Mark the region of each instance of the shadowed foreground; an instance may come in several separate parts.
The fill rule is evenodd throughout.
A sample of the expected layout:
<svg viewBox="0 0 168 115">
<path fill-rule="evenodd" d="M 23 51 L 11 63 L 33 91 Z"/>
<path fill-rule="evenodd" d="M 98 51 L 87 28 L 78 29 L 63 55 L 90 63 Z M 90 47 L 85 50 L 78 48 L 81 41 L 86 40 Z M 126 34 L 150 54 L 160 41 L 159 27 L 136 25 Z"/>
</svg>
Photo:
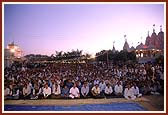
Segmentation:
<svg viewBox="0 0 168 115">
<path fill-rule="evenodd" d="M 54 111 L 78 111 L 146 111 L 144 110 L 151 111 L 163 111 L 164 107 L 164 101 L 163 96 L 144 96 L 146 97 L 138 98 L 134 101 L 130 100 L 127 100 L 123 98 L 119 98 L 103 99 L 81 99 L 69 100 L 65 100 L 61 99 L 57 100 L 50 99 L 46 100 L 6 100 L 5 103 L 5 111 L 8 110 L 10 111 L 10 108 L 15 107 L 11 105 L 16 105 L 15 110 L 18 111 L 19 106 L 23 112 L 24 111 L 28 110 L 29 111 L 35 111 L 33 110 L 40 111 L 40 110 L 47 111 L 45 110 Z M 40 109 L 39 105 L 43 107 L 43 110 L 42 108 Z"/>
</svg>

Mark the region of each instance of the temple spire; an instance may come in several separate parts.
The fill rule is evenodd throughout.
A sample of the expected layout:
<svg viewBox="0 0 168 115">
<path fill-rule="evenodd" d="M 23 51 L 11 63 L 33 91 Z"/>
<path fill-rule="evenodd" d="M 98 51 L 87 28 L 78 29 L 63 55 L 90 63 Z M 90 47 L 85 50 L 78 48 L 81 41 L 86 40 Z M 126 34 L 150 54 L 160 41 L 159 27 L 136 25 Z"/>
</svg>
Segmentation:
<svg viewBox="0 0 168 115">
<path fill-rule="evenodd" d="M 126 42 L 127 42 L 126 35 L 124 35 L 125 41 Z"/>
<path fill-rule="evenodd" d="M 162 32 L 162 25 L 160 25 L 160 32 Z"/>
<path fill-rule="evenodd" d="M 149 30 L 148 32 L 148 38 L 149 36 Z"/>
<path fill-rule="evenodd" d="M 113 48 L 114 46 L 115 40 L 114 42 L 113 40 Z"/>
<path fill-rule="evenodd" d="M 142 42 L 142 36 L 141 38 L 141 44 Z"/>
<path fill-rule="evenodd" d="M 153 33 L 155 33 L 155 24 L 153 24 Z"/>
</svg>

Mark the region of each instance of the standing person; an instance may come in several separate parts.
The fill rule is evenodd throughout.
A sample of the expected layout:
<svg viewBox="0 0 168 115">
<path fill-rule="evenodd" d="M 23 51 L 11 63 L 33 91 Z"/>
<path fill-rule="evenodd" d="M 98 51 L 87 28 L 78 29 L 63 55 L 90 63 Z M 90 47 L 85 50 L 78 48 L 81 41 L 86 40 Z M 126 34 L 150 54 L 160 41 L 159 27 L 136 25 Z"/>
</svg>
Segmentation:
<svg viewBox="0 0 168 115">
<path fill-rule="evenodd" d="M 84 83 L 81 89 L 81 93 L 83 98 L 84 98 L 88 97 L 89 89 L 88 84 L 87 86 L 87 82 L 84 82 Z"/>
<path fill-rule="evenodd" d="M 122 86 L 120 81 L 118 81 L 114 88 L 114 92 L 117 97 L 122 97 L 123 95 L 123 86 Z"/>
<path fill-rule="evenodd" d="M 71 87 L 69 93 L 70 93 L 69 97 L 73 99 L 76 98 L 80 98 L 80 93 L 78 87 L 77 89 L 75 82 L 72 88 Z"/>
<path fill-rule="evenodd" d="M 46 83 L 44 88 L 43 89 L 43 95 L 45 99 L 46 99 L 50 98 L 51 94 L 51 88 L 47 86 L 49 85 Z"/>
<path fill-rule="evenodd" d="M 124 93 L 124 97 L 129 100 L 130 99 L 134 100 L 136 97 L 137 96 L 135 96 L 130 84 L 128 84 L 126 89 L 125 87 Z"/>
</svg>

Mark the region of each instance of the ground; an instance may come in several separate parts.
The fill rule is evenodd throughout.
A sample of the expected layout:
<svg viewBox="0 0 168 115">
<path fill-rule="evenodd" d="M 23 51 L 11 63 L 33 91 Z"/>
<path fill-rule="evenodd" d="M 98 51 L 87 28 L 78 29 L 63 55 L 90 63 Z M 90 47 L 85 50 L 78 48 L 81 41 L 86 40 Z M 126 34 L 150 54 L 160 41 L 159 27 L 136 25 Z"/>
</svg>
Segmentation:
<svg viewBox="0 0 168 115">
<path fill-rule="evenodd" d="M 122 102 L 134 102 L 138 103 L 146 108 L 147 110 L 152 111 L 163 111 L 164 109 L 164 96 L 160 95 L 159 96 L 153 95 L 149 95 L 151 96 L 144 96 L 140 98 L 136 98 L 138 99 L 131 101 L 133 100 L 127 100 L 124 98 L 118 98 L 102 99 L 72 99 L 68 100 L 60 99 L 54 99 L 38 100 L 6 100 L 5 99 L 4 104 L 13 105 L 59 105 L 66 106 L 73 105 L 90 104 L 103 104 L 107 103 Z"/>
</svg>

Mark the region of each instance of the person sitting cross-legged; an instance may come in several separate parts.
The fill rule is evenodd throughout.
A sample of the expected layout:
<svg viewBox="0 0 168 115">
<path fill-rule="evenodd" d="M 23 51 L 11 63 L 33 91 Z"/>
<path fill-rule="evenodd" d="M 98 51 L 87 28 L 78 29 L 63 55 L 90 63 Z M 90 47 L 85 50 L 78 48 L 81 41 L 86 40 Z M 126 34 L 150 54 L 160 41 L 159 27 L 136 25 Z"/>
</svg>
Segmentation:
<svg viewBox="0 0 168 115">
<path fill-rule="evenodd" d="M 47 86 L 49 85 L 46 83 L 44 88 L 43 89 L 43 95 L 45 99 L 47 99 L 51 97 L 51 88 Z"/>
<path fill-rule="evenodd" d="M 30 99 L 31 95 L 31 89 L 29 85 L 25 84 L 25 86 L 23 88 L 23 98 L 26 99 Z"/>
<path fill-rule="evenodd" d="M 83 98 L 87 98 L 88 96 L 89 91 L 89 87 L 87 86 L 87 82 L 84 82 L 84 83 L 81 89 L 81 95 L 82 93 L 81 97 Z"/>
<path fill-rule="evenodd" d="M 139 93 L 139 89 L 135 82 L 134 81 L 132 88 L 133 92 L 136 97 L 142 97 L 142 95 L 143 94 Z"/>
<path fill-rule="evenodd" d="M 130 84 L 128 84 L 124 91 L 124 97 L 129 100 L 130 99 L 134 100 L 136 97 L 134 94 Z"/>
<path fill-rule="evenodd" d="M 10 95 L 10 90 L 5 83 L 4 90 L 4 99 L 8 99 L 8 98 Z"/>
<path fill-rule="evenodd" d="M 78 88 L 77 88 L 75 83 L 74 82 L 72 89 L 71 87 L 69 93 L 70 93 L 69 97 L 73 99 L 76 98 L 80 98 L 80 93 Z"/>
<path fill-rule="evenodd" d="M 9 85 L 10 93 L 8 97 L 8 99 L 11 99 L 14 100 L 12 99 L 16 100 L 20 98 L 19 93 L 20 91 L 16 84 L 11 85 L 13 84 Z"/>
<path fill-rule="evenodd" d="M 57 83 L 55 84 L 54 84 L 52 93 L 51 98 L 56 99 L 60 98 L 61 96 L 61 89 L 59 84 Z"/>
<path fill-rule="evenodd" d="M 96 85 L 92 87 L 94 88 L 91 89 L 91 93 L 94 99 L 95 98 L 103 98 L 105 97 L 101 95 L 100 89 L 98 84 L 94 84 Z"/>
<path fill-rule="evenodd" d="M 123 97 L 123 86 L 122 86 L 120 81 L 118 81 L 114 88 L 114 92 L 117 98 L 118 97 Z"/>
<path fill-rule="evenodd" d="M 33 89 L 33 93 L 31 97 L 32 101 L 34 99 L 41 99 L 43 96 L 42 89 L 39 85 L 38 87 L 38 84 L 35 84 Z"/>
<path fill-rule="evenodd" d="M 108 99 L 111 95 L 112 97 L 113 90 L 111 86 L 109 85 L 111 84 L 107 84 L 107 86 L 105 88 L 105 95 Z"/>
<path fill-rule="evenodd" d="M 61 98 L 67 99 L 68 97 L 69 99 L 69 88 L 65 85 L 63 89 L 62 87 L 61 94 Z"/>
</svg>

